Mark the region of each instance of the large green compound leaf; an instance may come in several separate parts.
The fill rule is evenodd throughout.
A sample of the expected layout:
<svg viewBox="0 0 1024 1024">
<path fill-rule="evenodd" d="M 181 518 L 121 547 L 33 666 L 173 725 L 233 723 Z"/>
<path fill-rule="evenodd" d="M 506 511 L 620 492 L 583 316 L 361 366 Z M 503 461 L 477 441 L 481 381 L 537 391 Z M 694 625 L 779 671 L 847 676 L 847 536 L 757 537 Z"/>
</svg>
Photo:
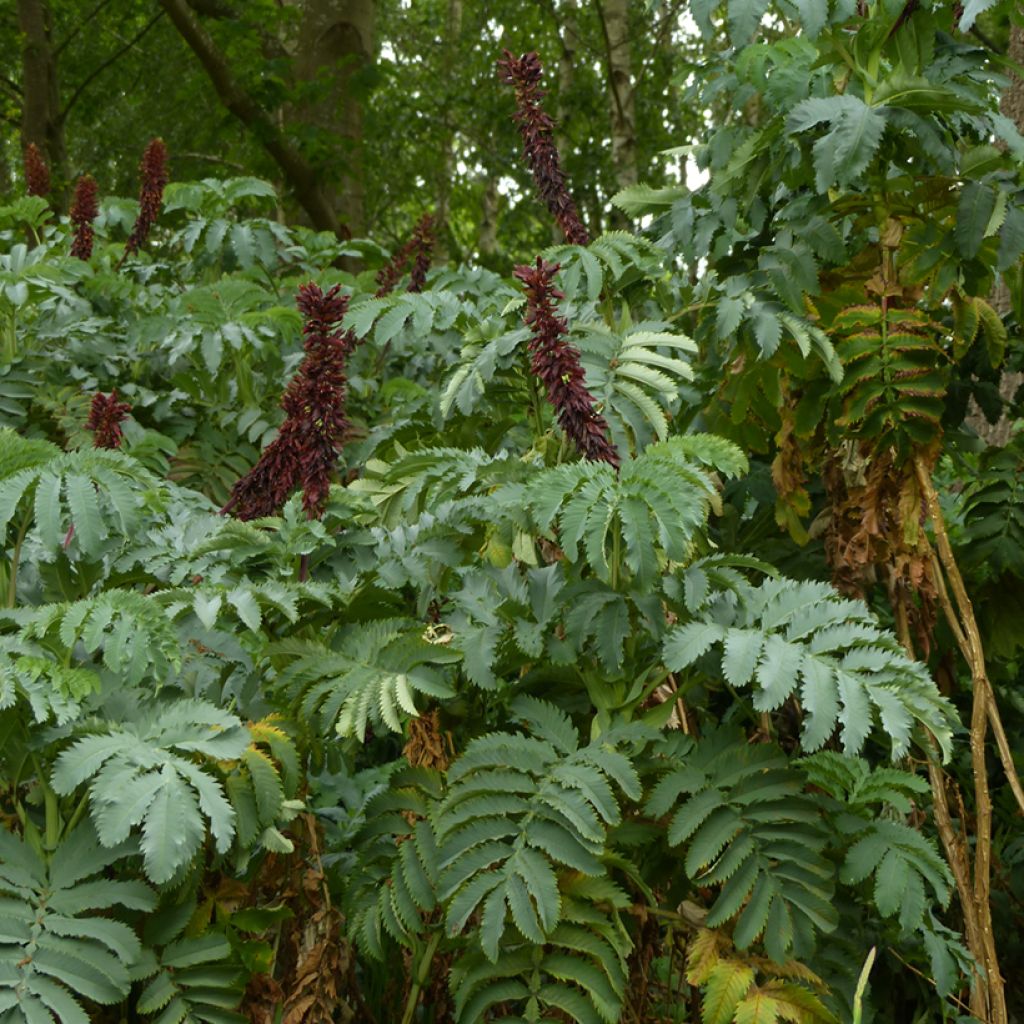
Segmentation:
<svg viewBox="0 0 1024 1024">
<path fill-rule="evenodd" d="M 619 472 L 604 463 L 580 462 L 538 472 L 524 489 L 523 498 L 541 535 L 557 541 L 571 563 L 582 559 L 606 584 L 625 571 L 634 576 L 639 589 L 649 588 L 658 570 L 668 561 L 683 562 L 691 558 L 693 546 L 719 496 L 709 469 L 734 477 L 746 470 L 746 459 L 736 446 L 715 435 L 689 435 L 649 445 L 639 456 L 624 461 Z"/>
<path fill-rule="evenodd" d="M 134 535 L 141 522 L 146 487 L 156 486 L 156 481 L 139 463 L 119 451 L 96 449 L 65 453 L 54 451 L 52 458 L 44 459 L 47 451 L 39 442 L 21 442 L 19 453 L 3 452 L 5 466 L 12 466 L 17 458 L 28 465 L 0 480 L 0 532 L 8 530 L 12 521 L 17 521 L 19 509 L 27 513 L 30 503 L 35 532 L 48 557 L 61 548 L 78 555 L 94 559 L 121 546 Z"/>
<path fill-rule="evenodd" d="M 62 842 L 48 860 L 31 845 L 8 831 L 0 830 L 0 1020 L 5 1024 L 90 1024 L 82 1000 L 109 1005 L 126 998 L 132 984 L 131 969 L 140 957 L 141 945 L 133 930 L 106 912 L 121 908 L 149 912 L 156 904 L 154 892 L 142 882 L 106 877 L 106 869 L 134 850 L 122 844 L 108 850 L 99 845 L 87 822 Z"/>
<path fill-rule="evenodd" d="M 726 679 L 733 687 L 753 687 L 755 709 L 773 712 L 793 695 L 799 696 L 805 715 L 800 736 L 805 751 L 820 749 L 838 727 L 845 751 L 855 754 L 861 749 L 876 719 L 890 740 L 894 758 L 907 754 L 915 724 L 923 726 L 935 737 L 947 758 L 951 748 L 954 713 L 949 701 L 940 694 L 924 666 L 908 657 L 894 635 L 883 629 L 864 604 L 841 598 L 829 585 L 776 578 L 739 591 L 739 600 L 726 593 L 700 611 L 694 620 L 671 630 L 664 644 L 665 665 L 673 671 L 682 671 L 713 649 Z"/>
<path fill-rule="evenodd" d="M 205 837 L 207 820 L 218 852 L 226 853 L 236 834 L 236 812 L 226 796 L 220 779 L 209 770 L 213 763 L 240 758 L 246 753 L 252 737 L 237 717 L 201 700 L 181 700 L 160 705 L 136 722 L 119 723 L 107 732 L 89 735 L 76 741 L 57 758 L 51 782 L 57 793 L 69 794 L 88 782 L 91 814 L 102 845 L 113 848 L 124 842 L 134 828 L 142 826 L 141 844 L 147 877 L 158 884 L 170 881 L 197 853 Z"/>
<path fill-rule="evenodd" d="M 313 643 L 279 645 L 277 650 L 294 656 L 281 675 L 286 689 L 301 702 L 303 714 L 318 723 L 324 733 L 333 729 L 338 735 L 364 738 L 369 725 L 400 733 L 406 718 L 419 716 L 414 698 L 420 693 L 436 699 L 451 698 L 455 693 L 444 667 L 461 659 L 461 654 L 424 638 L 424 625 L 408 619 L 384 619 L 363 623 L 352 623 L 342 630 L 333 648 Z"/>
<path fill-rule="evenodd" d="M 667 840 L 672 847 L 685 844 L 684 867 L 688 876 L 700 886 L 722 886 L 705 924 L 711 929 L 737 917 L 733 937 L 738 947 L 747 948 L 763 933 L 765 947 L 775 962 L 784 963 L 795 943 L 806 949 L 815 936 L 833 930 L 839 920 L 832 904 L 835 868 L 823 854 L 828 838 L 819 809 L 802 791 L 806 778 L 789 767 L 786 757 L 774 745 L 750 745 L 740 733 L 722 729 L 696 741 L 677 734 L 664 739 L 661 754 L 667 769 L 650 793 L 645 808 L 649 815 L 667 819 Z"/>
<path fill-rule="evenodd" d="M 839 878 L 846 885 L 856 885 L 873 876 L 872 898 L 882 917 L 897 917 L 903 930 L 928 932 L 926 916 L 930 903 L 948 904 L 954 879 L 933 840 L 892 815 L 908 816 L 931 788 L 926 779 L 890 766 L 872 768 L 865 759 L 840 755 L 832 751 L 820 751 L 797 761 L 797 766 L 807 773 L 808 780 L 827 797 L 819 798 L 834 823 L 834 834 L 844 855 Z"/>
<path fill-rule="evenodd" d="M 561 921 L 541 947 L 510 934 L 493 961 L 478 948 L 470 947 L 452 964 L 451 981 L 458 1024 L 476 1024 L 497 1019 L 511 1024 L 547 1009 L 559 1011 L 560 1017 L 535 1017 L 539 1020 L 567 1019 L 578 1024 L 617 1024 L 621 1020 L 628 980 L 628 957 L 633 944 L 619 915 L 630 905 L 627 895 L 607 879 L 571 875 L 562 883 Z M 493 1017 L 495 1005 L 512 1004 L 521 1016 Z"/>
<path fill-rule="evenodd" d="M 603 857 L 609 829 L 622 821 L 618 791 L 631 801 L 640 798 L 640 781 L 630 760 L 616 744 L 626 736 L 609 733 L 583 747 L 569 718 L 552 704 L 522 696 L 512 703 L 512 714 L 525 723 L 531 734 L 489 733 L 473 741 L 449 771 L 449 789 L 433 817 L 439 841 L 439 896 L 446 909 L 446 930 L 453 936 L 470 926 L 474 938 L 452 976 L 460 1023 L 476 1024 L 493 1004 L 534 998 L 581 1024 L 615 1024 L 621 1013 L 625 984 L 625 960 L 630 944 L 616 917 L 628 900 L 608 876 Z"/>
<path fill-rule="evenodd" d="M 595 878 L 604 875 L 601 860 L 608 828 L 621 822 L 620 804 L 612 784 L 634 798 L 639 795 L 639 781 L 631 764 L 608 737 L 582 748 L 568 716 L 550 704 L 525 696 L 513 702 L 513 711 L 530 725 L 532 735 L 492 732 L 473 741 L 448 772 L 449 790 L 434 819 L 440 846 L 440 895 L 447 905 L 447 928 L 452 935 L 461 932 L 479 907 L 482 914 L 479 939 L 483 952 L 494 961 L 507 926 L 512 924 L 525 939 L 541 945 L 561 919 L 559 872 L 566 868 Z"/>
<path fill-rule="evenodd" d="M 669 433 L 669 413 L 678 405 L 682 383 L 693 380 L 693 372 L 686 357 L 697 352 L 696 344 L 686 336 L 669 332 L 667 323 L 640 323 L 622 334 L 610 330 L 606 325 L 585 323 L 578 327 L 572 338 L 578 346 L 586 376 L 587 389 L 598 403 L 611 431 L 613 441 L 621 451 L 640 451 L 655 439 L 665 441 Z"/>
</svg>

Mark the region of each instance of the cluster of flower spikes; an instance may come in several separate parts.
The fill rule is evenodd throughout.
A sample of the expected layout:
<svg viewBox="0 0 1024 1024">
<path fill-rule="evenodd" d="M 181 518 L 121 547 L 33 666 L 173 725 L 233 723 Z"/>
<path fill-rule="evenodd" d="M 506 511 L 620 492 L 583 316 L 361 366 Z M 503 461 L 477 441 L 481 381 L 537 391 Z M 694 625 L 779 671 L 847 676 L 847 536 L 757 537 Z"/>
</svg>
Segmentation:
<svg viewBox="0 0 1024 1024">
<path fill-rule="evenodd" d="M 345 412 L 347 384 L 345 362 L 358 341 L 352 331 L 340 332 L 337 327 L 348 307 L 348 296 L 340 296 L 338 284 L 325 293 L 313 282 L 300 287 L 297 304 L 304 317 L 304 359 L 284 392 L 281 404 L 287 416 L 275 440 L 265 448 L 254 468 L 237 482 L 221 514 L 231 513 L 243 521 L 275 514 L 297 486 L 303 490 L 303 504 L 309 519 L 322 515 L 339 450 L 349 427 Z"/>
<path fill-rule="evenodd" d="M 51 187 L 50 173 L 47 164 L 40 151 L 35 143 L 30 143 L 25 147 L 24 156 L 24 170 L 27 195 L 44 197 L 49 195 Z"/>
<path fill-rule="evenodd" d="M 276 514 L 296 487 L 302 487 L 304 508 L 312 519 L 321 516 L 329 489 L 329 480 L 348 426 L 345 410 L 347 384 L 344 365 L 360 339 L 351 331 L 340 333 L 333 331 L 347 309 L 348 297 L 338 297 L 338 285 L 325 294 L 313 283 L 300 287 L 298 304 L 306 319 L 304 329 L 306 357 L 287 387 L 280 403 L 287 416 L 276 438 L 266 447 L 250 472 L 237 481 L 221 513 L 248 520 Z M 377 275 L 377 297 L 388 295 L 398 281 L 412 253 L 417 254 L 408 291 L 418 291 L 423 285 L 433 243 L 434 218 L 429 214 L 420 219 L 413 235 Z"/>
<path fill-rule="evenodd" d="M 98 188 L 95 179 L 87 174 L 79 178 L 75 187 L 70 213 L 70 219 L 75 231 L 71 248 L 71 255 L 85 261 L 90 260 L 94 242 L 93 222 L 98 214 Z"/>
<path fill-rule="evenodd" d="M 119 401 L 116 389 L 108 395 L 97 393 L 93 396 L 89 414 L 85 425 L 87 429 L 93 432 L 93 443 L 95 448 L 115 449 L 120 447 L 123 437 L 120 424 L 132 409 L 130 403 Z"/>
<path fill-rule="evenodd" d="M 422 290 L 430 266 L 434 242 L 435 221 L 432 215 L 428 213 L 421 218 L 410 237 L 392 256 L 388 262 L 378 273 L 376 279 L 378 286 L 377 297 L 382 297 L 392 291 L 403 273 L 410 259 L 414 258 L 407 292 L 418 292 Z"/>
<path fill-rule="evenodd" d="M 147 238 L 161 211 L 164 190 L 168 182 L 167 161 L 168 155 L 166 146 L 162 139 L 156 138 L 149 142 L 144 152 L 140 165 L 141 184 L 139 200 L 140 206 L 139 213 L 126 244 L 125 254 L 137 252 Z"/>
<path fill-rule="evenodd" d="M 498 62 L 501 81 L 514 86 L 517 109 L 514 119 L 518 125 L 523 142 L 523 153 L 525 161 L 530 168 L 539 194 L 561 229 L 568 244 L 589 245 L 589 235 L 580 218 L 577 207 L 568 189 L 553 136 L 554 121 L 544 110 L 540 102 L 545 92 L 539 87 L 543 69 L 536 52 L 529 52 L 518 58 L 506 49 L 504 57 Z"/>
<path fill-rule="evenodd" d="M 620 463 L 619 454 L 610 439 L 607 421 L 596 409 L 594 398 L 587 389 L 578 351 L 565 337 L 568 332 L 567 321 L 557 313 L 555 303 L 565 297 L 552 283 L 560 265 L 546 262 L 539 257 L 535 266 L 523 265 L 515 267 L 514 276 L 523 283 L 527 298 L 527 306 L 524 321 L 533 334 L 529 343 L 532 371 L 546 386 L 548 400 L 554 408 L 561 428 L 587 460 L 605 462 L 617 468 Z"/>
</svg>

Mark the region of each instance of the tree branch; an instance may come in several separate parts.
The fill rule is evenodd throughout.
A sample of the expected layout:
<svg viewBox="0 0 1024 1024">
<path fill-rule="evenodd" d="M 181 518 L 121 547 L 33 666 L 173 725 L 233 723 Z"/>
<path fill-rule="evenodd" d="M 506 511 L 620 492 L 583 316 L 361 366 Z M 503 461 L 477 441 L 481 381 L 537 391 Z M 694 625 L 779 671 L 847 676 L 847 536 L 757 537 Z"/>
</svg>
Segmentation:
<svg viewBox="0 0 1024 1024">
<path fill-rule="evenodd" d="M 227 167 L 242 174 L 248 173 L 249 169 L 237 162 L 219 156 L 197 152 L 188 151 L 176 154 L 183 159 L 191 159 L 199 161 L 208 162 Z"/>
<path fill-rule="evenodd" d="M 55 58 L 59 56 L 66 48 L 97 15 L 105 8 L 111 4 L 114 0 L 100 0 L 100 2 L 82 19 L 73 27 L 66 38 L 55 47 L 54 54 Z"/>
<path fill-rule="evenodd" d="M 86 76 L 72 94 L 58 116 L 59 121 L 64 121 L 90 84 L 101 74 L 135 46 L 152 28 L 163 15 L 161 10 L 151 18 L 141 30 Z"/>
<path fill-rule="evenodd" d="M 232 18 L 236 17 L 236 12 L 232 9 L 230 5 L 220 0 L 188 0 L 189 6 L 198 14 L 209 17 L 218 18 Z"/>
<path fill-rule="evenodd" d="M 617 110 L 620 121 L 625 122 L 625 113 L 620 95 L 613 76 L 613 49 L 603 9 L 601 5 L 601 0 L 593 0 L 593 6 L 598 16 L 605 45 L 606 63 L 608 86 Z"/>
<path fill-rule="evenodd" d="M 338 221 L 332 205 L 320 187 L 314 170 L 302 155 L 284 136 L 268 115 L 235 79 L 226 58 L 210 35 L 198 20 L 187 0 L 160 0 L 161 5 L 184 40 L 201 63 L 221 102 L 255 137 L 280 168 L 300 204 L 317 230 L 330 231 L 347 238 L 347 231 Z"/>
</svg>

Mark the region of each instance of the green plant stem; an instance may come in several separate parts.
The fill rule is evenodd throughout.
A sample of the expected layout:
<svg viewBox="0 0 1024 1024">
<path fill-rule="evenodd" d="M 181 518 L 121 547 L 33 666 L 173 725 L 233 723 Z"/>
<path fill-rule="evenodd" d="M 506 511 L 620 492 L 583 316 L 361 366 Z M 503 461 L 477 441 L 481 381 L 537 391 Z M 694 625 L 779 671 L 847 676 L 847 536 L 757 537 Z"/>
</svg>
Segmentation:
<svg viewBox="0 0 1024 1024">
<path fill-rule="evenodd" d="M 440 931 L 436 931 L 431 935 L 417 968 L 401 1020 L 401 1024 L 412 1024 L 413 1019 L 423 987 L 428 979 L 431 964 L 441 937 Z"/>
<path fill-rule="evenodd" d="M 543 436 L 544 431 L 541 402 L 541 398 L 539 390 L 537 377 L 528 369 L 527 376 L 530 395 L 531 416 L 533 420 L 534 436 L 538 439 Z"/>
<path fill-rule="evenodd" d="M 32 521 L 32 511 L 27 511 L 23 517 L 15 543 L 10 561 L 7 600 L 6 608 L 14 608 L 16 604 L 17 576 L 23 543 L 29 527 Z"/>
<path fill-rule="evenodd" d="M 57 796 L 47 782 L 44 773 L 36 755 L 32 753 L 31 759 L 39 784 L 42 788 L 44 797 L 45 821 L 44 841 L 47 851 L 53 851 L 59 843 L 61 831 L 61 821 Z"/>
<path fill-rule="evenodd" d="M 89 805 L 89 796 L 87 791 L 82 797 L 64 828 L 64 834 L 65 838 L 72 833 L 74 829 L 80 821 Z"/>
<path fill-rule="evenodd" d="M 617 528 L 613 530 L 613 539 L 612 554 L 610 570 L 610 585 L 612 590 L 618 590 L 620 574 L 621 548 L 621 541 L 620 530 Z"/>
<path fill-rule="evenodd" d="M 15 315 L 12 308 L 11 314 L 6 318 L 3 325 L 2 344 L 0 351 L 0 359 L 5 365 L 13 362 L 17 357 L 17 340 Z"/>
</svg>

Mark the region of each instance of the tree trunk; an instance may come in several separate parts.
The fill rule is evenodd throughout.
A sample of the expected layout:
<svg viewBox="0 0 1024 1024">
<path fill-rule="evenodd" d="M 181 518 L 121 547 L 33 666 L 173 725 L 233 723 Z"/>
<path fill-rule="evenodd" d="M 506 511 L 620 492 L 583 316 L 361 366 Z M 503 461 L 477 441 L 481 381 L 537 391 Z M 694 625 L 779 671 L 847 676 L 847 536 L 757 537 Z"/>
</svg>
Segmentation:
<svg viewBox="0 0 1024 1024">
<path fill-rule="evenodd" d="M 344 235 L 344 226 L 340 225 L 329 195 L 322 187 L 312 166 L 284 136 L 272 119 L 237 82 L 225 57 L 209 34 L 201 24 L 186 0 L 159 0 L 180 34 L 198 58 L 224 106 L 248 128 L 280 168 L 286 181 L 315 228 Z"/>
<path fill-rule="evenodd" d="M 577 5 L 576 0 L 565 0 L 561 5 L 562 19 L 558 24 L 558 31 L 562 49 L 558 67 L 558 90 L 555 116 L 556 120 L 555 135 L 555 142 L 564 166 L 572 147 L 566 128 L 572 106 L 570 99 L 575 77 L 575 66 L 580 43 Z M 557 223 L 552 223 L 552 244 L 560 244 L 564 242 L 563 232 Z"/>
<path fill-rule="evenodd" d="M 481 217 L 478 236 L 478 248 L 480 256 L 485 259 L 493 256 L 498 252 L 497 233 L 500 194 L 497 185 L 497 175 L 491 174 L 485 179 L 482 200 Z"/>
<path fill-rule="evenodd" d="M 23 36 L 23 97 L 21 131 L 23 149 L 33 142 L 45 156 L 51 171 L 51 198 L 57 208 L 61 208 L 66 187 L 66 152 L 60 106 L 56 60 L 51 41 L 52 19 L 47 0 L 18 0 L 19 27 Z"/>
<path fill-rule="evenodd" d="M 363 235 L 367 230 L 363 145 L 363 114 L 357 77 L 374 58 L 375 0 L 304 0 L 295 70 L 302 81 L 318 83 L 323 88 L 315 100 L 297 112 L 297 116 L 320 129 L 334 145 L 330 160 L 318 171 L 334 207 L 352 235 Z M 338 172 L 329 174 L 332 163 Z"/>
<path fill-rule="evenodd" d="M 638 182 L 635 100 L 631 66 L 631 53 L 629 35 L 629 0 L 599 0 L 607 53 L 607 69 L 609 88 L 612 163 L 617 187 L 621 190 Z M 616 212 L 612 219 L 621 223 L 626 219 Z"/>
<path fill-rule="evenodd" d="M 440 178 L 437 183 L 435 208 L 436 222 L 436 238 L 434 254 L 435 263 L 442 265 L 447 263 L 449 253 L 448 244 L 450 236 L 448 227 L 451 188 L 455 172 L 455 130 L 450 117 L 450 106 L 446 104 L 443 119 L 442 157 Z M 463 11 L 463 0 L 448 0 L 445 48 L 450 67 L 455 66 L 462 31 Z"/>
<path fill-rule="evenodd" d="M 987 444 L 1002 447 L 1010 440 L 1013 418 L 1005 412 L 997 423 L 991 425 L 972 398 L 967 422 Z M 1018 130 L 1024 133 L 1024 80 L 1011 70 L 1008 84 L 1001 97 L 1000 107 L 1003 114 L 1014 122 Z M 1008 57 L 1019 66 L 1024 64 L 1024 27 L 1010 25 Z M 1004 371 L 1001 377 L 999 391 L 1004 402 L 1009 402 L 1024 382 L 1024 373 Z M 1010 311 L 1011 302 L 1009 290 L 1004 282 L 1000 282 L 993 291 L 990 298 L 993 306 L 1002 317 Z"/>
</svg>

